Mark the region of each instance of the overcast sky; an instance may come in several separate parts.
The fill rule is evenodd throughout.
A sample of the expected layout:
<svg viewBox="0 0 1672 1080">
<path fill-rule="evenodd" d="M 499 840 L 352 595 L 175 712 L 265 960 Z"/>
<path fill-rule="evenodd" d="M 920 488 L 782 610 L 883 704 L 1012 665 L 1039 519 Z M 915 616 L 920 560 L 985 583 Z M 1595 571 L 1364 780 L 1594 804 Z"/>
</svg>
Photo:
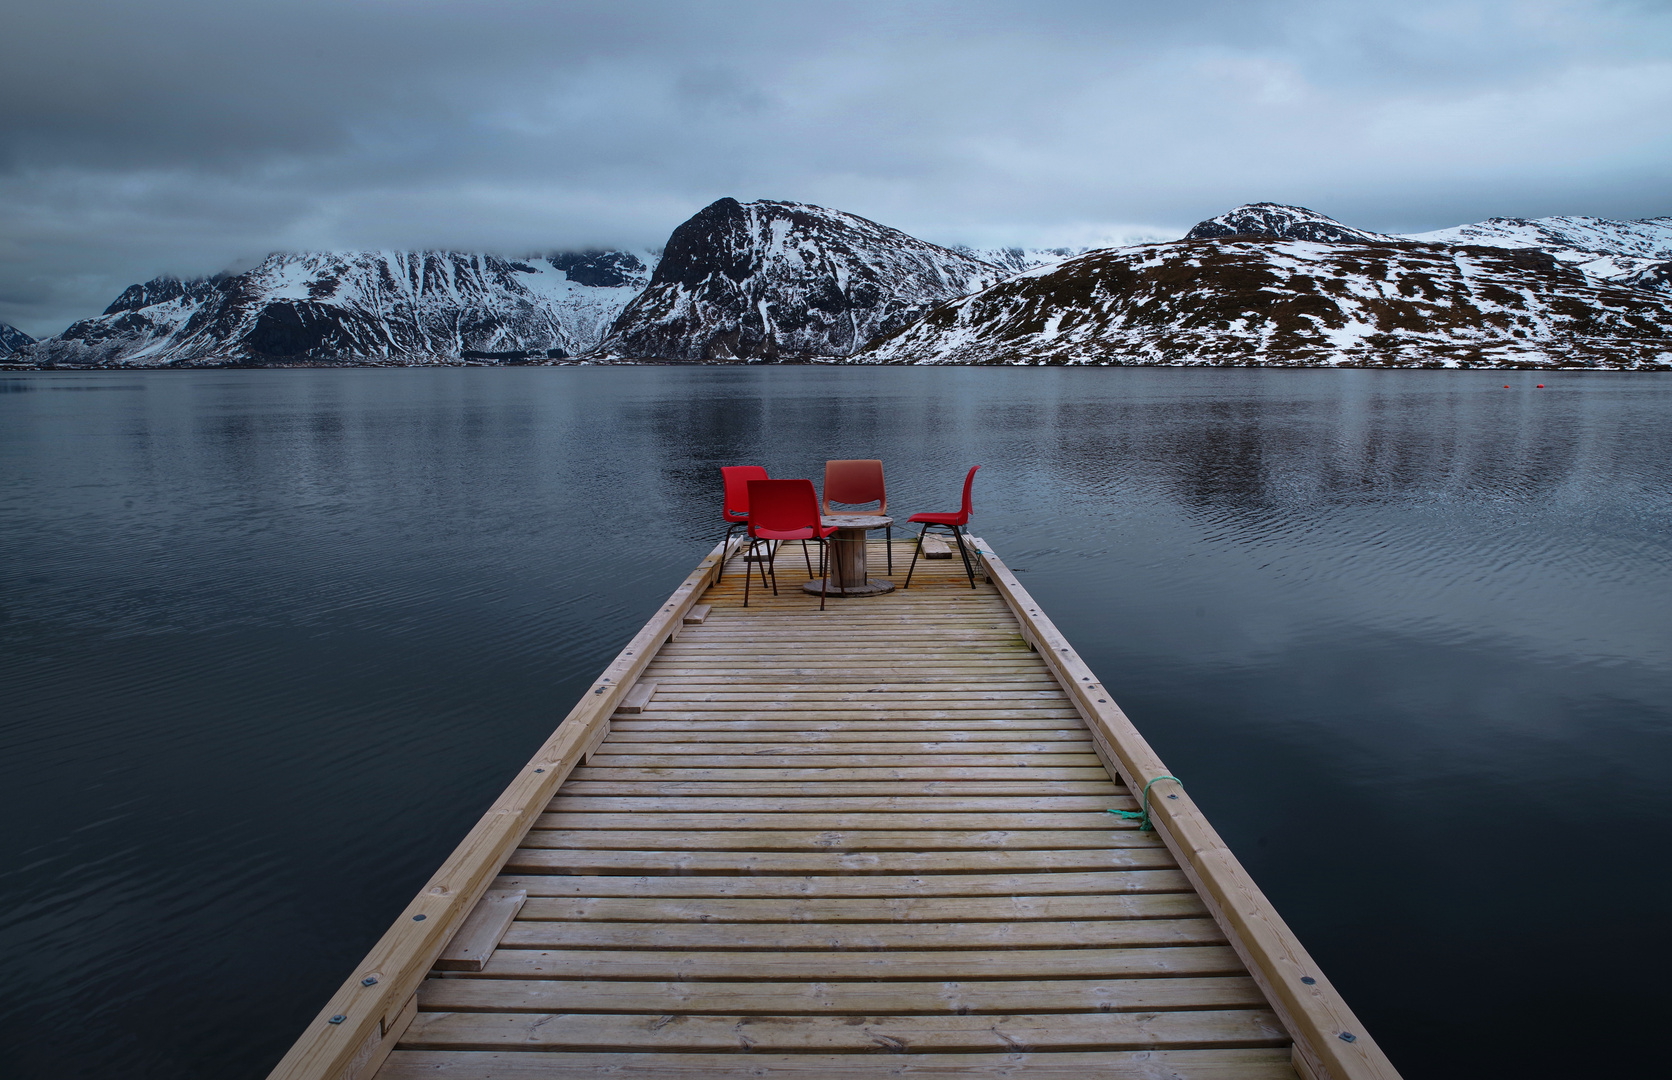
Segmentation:
<svg viewBox="0 0 1672 1080">
<path fill-rule="evenodd" d="M 0 64 L 0 319 L 42 337 L 103 309 L 125 285 L 166 272 L 189 277 L 250 264 L 271 250 L 328 247 L 429 247 L 522 252 L 589 246 L 659 246 L 677 223 L 719 196 L 789 199 L 842 208 L 945 244 L 1074 246 L 1179 235 L 1194 222 L 1249 200 L 1299 203 L 1370 230 L 1413 232 L 1497 216 L 1576 214 L 1629 218 L 1672 214 L 1672 2 L 1474 2 L 1050 2 L 641 2 L 409 0 L 5 0 L 5 59 Z"/>
</svg>

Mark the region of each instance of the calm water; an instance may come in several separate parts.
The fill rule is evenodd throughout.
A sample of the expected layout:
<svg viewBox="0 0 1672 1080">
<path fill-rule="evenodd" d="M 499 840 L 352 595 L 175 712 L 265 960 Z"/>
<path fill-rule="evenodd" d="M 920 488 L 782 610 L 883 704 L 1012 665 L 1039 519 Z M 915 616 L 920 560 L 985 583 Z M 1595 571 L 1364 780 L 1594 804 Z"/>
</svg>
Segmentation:
<svg viewBox="0 0 1672 1080">
<path fill-rule="evenodd" d="M 966 465 L 980 462 L 976 523 L 1111 686 L 1408 1077 L 1631 1075 L 1661 1067 L 1672 870 L 1672 378 L 1419 372 L 573 368 L 525 370 L 32 373 L 0 376 L 0 985 L 0 1072 L 23 1077 L 260 1078 L 598 671 L 717 538 L 718 465 L 761 462 L 777 476 L 819 476 L 826 457 L 883 457 L 897 509 L 951 509 Z"/>
</svg>

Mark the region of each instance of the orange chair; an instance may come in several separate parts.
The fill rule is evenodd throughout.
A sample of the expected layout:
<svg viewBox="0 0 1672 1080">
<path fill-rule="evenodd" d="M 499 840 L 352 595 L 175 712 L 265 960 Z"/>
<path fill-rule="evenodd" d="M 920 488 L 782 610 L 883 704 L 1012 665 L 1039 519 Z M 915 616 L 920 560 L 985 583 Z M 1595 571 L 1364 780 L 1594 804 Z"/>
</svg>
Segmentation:
<svg viewBox="0 0 1672 1080">
<path fill-rule="evenodd" d="M 825 515 L 887 516 L 887 500 L 882 462 L 875 459 L 850 459 L 846 460 L 828 460 L 825 471 L 821 512 Z M 873 502 L 880 503 L 876 509 L 832 509 L 831 503 L 856 504 L 867 504 Z M 888 572 L 892 573 L 891 525 L 884 529 Z"/>
<path fill-rule="evenodd" d="M 949 528 L 952 532 L 965 567 L 972 590 L 975 586 L 974 570 L 960 529 L 968 524 L 972 511 L 971 493 L 975 474 L 981 466 L 977 465 L 968 470 L 964 484 L 961 511 L 954 513 L 921 513 L 910 516 L 909 522 L 923 525 L 903 589 L 909 587 L 918 556 L 921 552 L 923 537 L 929 527 L 936 525 Z"/>
<path fill-rule="evenodd" d="M 820 610 L 824 610 L 829 581 L 827 540 L 837 529 L 823 526 L 820 519 L 818 499 L 811 481 L 806 479 L 765 480 L 749 481 L 750 520 L 747 527 L 752 554 L 762 542 L 767 545 L 768 553 L 765 557 L 757 556 L 764 587 L 770 570 L 772 594 L 777 595 L 775 556 L 777 545 L 786 540 L 802 541 L 813 540 L 820 544 L 820 573 L 822 577 Z M 744 604 L 747 608 L 752 575 L 746 566 L 746 582 Z"/>
</svg>

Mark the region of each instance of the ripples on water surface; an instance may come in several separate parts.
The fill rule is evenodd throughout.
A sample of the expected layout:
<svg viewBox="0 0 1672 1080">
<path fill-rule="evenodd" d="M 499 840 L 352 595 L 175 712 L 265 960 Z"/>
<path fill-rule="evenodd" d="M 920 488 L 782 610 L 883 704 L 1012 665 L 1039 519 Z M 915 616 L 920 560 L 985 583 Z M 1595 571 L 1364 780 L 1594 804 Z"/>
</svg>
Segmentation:
<svg viewBox="0 0 1672 1080">
<path fill-rule="evenodd" d="M 0 933 L 0 1041 L 17 1076 L 261 1077 L 602 666 L 717 538 L 718 465 L 762 462 L 777 476 L 820 476 L 826 457 L 883 457 L 897 510 L 952 510 L 964 468 L 980 462 L 976 523 L 1108 682 L 1408 1077 L 1565 1076 L 1659 1064 L 1672 840 L 1672 381 L 1647 375 L 1516 375 L 1425 372 L 737 368 L 37 373 L 0 377 Z"/>
</svg>

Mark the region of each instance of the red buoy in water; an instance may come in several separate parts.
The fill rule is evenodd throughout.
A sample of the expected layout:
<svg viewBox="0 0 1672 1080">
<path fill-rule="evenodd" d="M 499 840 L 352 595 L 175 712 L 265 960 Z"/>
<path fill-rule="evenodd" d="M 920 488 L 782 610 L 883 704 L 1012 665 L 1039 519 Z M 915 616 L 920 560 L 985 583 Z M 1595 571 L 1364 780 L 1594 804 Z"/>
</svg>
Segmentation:
<svg viewBox="0 0 1672 1080">
<path fill-rule="evenodd" d="M 1537 388 L 1544 388 L 1544 384 L 1537 384 Z"/>
</svg>

